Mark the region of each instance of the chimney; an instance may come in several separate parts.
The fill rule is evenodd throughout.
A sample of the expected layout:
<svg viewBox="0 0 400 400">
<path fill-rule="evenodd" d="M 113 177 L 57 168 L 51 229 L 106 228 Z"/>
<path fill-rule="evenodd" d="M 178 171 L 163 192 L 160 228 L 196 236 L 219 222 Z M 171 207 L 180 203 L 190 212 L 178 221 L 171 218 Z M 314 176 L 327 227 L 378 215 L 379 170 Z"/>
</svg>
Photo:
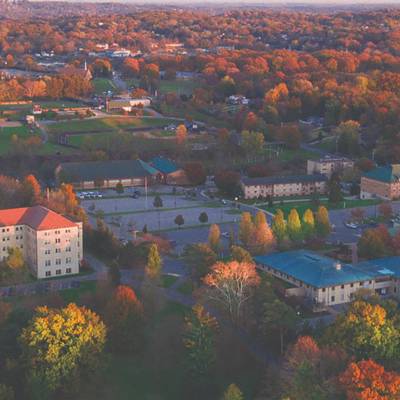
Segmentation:
<svg viewBox="0 0 400 400">
<path fill-rule="evenodd" d="M 357 243 L 353 243 L 351 244 L 352 260 L 352 264 L 354 265 L 358 263 L 358 248 Z"/>
<path fill-rule="evenodd" d="M 342 266 L 340 262 L 339 261 L 335 261 L 334 264 L 334 268 L 338 271 L 340 271 L 342 268 Z"/>
</svg>

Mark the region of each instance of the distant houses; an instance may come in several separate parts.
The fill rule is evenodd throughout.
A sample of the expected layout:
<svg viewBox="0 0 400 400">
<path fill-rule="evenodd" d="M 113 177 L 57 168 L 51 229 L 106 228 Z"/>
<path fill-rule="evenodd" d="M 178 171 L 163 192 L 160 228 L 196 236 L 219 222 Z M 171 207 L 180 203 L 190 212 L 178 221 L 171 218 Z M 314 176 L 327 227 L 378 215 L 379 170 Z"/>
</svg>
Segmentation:
<svg viewBox="0 0 400 400">
<path fill-rule="evenodd" d="M 307 160 L 307 173 L 309 175 L 318 173 L 326 176 L 330 178 L 334 172 L 341 172 L 345 169 L 354 167 L 354 161 L 344 157 L 339 157 L 327 155 L 317 160 Z"/>
<path fill-rule="evenodd" d="M 400 164 L 391 164 L 393 165 L 379 167 L 375 168 L 370 171 L 365 173 L 361 178 L 360 198 L 364 199 L 376 197 L 388 200 L 399 199 L 400 197 Z"/>
<path fill-rule="evenodd" d="M 151 104 L 151 100 L 148 98 L 142 98 L 138 99 L 132 98 L 117 98 L 111 99 L 106 101 L 106 108 L 107 112 L 123 111 L 130 112 L 133 108 L 138 107 L 149 107 Z"/>
</svg>

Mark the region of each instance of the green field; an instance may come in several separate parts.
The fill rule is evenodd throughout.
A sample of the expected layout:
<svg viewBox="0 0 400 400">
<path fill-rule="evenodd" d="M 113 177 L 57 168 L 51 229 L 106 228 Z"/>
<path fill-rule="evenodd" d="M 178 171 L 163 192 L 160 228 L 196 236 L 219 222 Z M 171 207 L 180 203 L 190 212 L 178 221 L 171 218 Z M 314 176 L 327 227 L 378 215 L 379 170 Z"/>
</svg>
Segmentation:
<svg viewBox="0 0 400 400">
<path fill-rule="evenodd" d="M 176 123 L 176 121 L 163 118 L 151 118 L 129 117 L 105 117 L 107 118 L 90 119 L 76 120 L 51 124 L 47 125 L 47 129 L 51 134 L 68 133 L 91 132 L 112 131 L 112 130 L 116 131 L 120 130 L 144 127 L 153 127 L 166 125 L 172 123 Z"/>
<path fill-rule="evenodd" d="M 194 89 L 200 86 L 200 82 L 193 80 L 160 80 L 159 89 L 160 93 L 164 94 L 167 93 L 175 93 L 178 95 L 184 94 L 187 95 L 191 95 Z"/>
<path fill-rule="evenodd" d="M 39 136 L 39 132 L 37 130 L 32 134 L 29 129 L 25 125 L 20 127 L 8 127 L 0 128 L 0 155 L 5 155 L 9 153 L 13 148 L 12 143 L 12 136 L 16 134 L 19 140 L 25 140 L 33 136 Z M 61 154 L 69 154 L 74 150 L 52 143 L 48 142 L 41 145 L 34 149 L 33 153 L 40 155 L 48 155 L 60 153 Z"/>
<path fill-rule="evenodd" d="M 281 205 L 280 202 L 275 202 L 273 207 L 262 206 L 261 208 L 269 212 L 274 213 L 279 209 L 283 211 L 286 217 L 288 215 L 291 209 L 295 208 L 301 216 L 308 208 L 316 210 L 314 205 L 308 200 L 303 201 L 299 200 L 300 201 L 285 202 Z M 324 205 L 330 210 L 341 209 L 345 209 L 369 206 L 379 204 L 381 200 L 375 199 L 367 199 L 365 200 L 356 199 L 352 200 L 346 200 L 336 204 L 329 203 L 326 199 L 319 202 L 320 205 Z"/>
<path fill-rule="evenodd" d="M 88 107 L 77 101 L 65 100 L 42 100 L 40 101 L 35 101 L 31 104 L 6 104 L 0 105 L 0 111 L 6 110 L 27 111 L 32 110 L 32 104 L 40 104 L 44 108 L 56 108 L 79 107 Z"/>
<path fill-rule="evenodd" d="M 114 83 L 110 79 L 106 78 L 96 78 L 92 80 L 92 83 L 96 94 L 101 95 L 108 91 L 117 92 L 117 88 Z"/>
</svg>

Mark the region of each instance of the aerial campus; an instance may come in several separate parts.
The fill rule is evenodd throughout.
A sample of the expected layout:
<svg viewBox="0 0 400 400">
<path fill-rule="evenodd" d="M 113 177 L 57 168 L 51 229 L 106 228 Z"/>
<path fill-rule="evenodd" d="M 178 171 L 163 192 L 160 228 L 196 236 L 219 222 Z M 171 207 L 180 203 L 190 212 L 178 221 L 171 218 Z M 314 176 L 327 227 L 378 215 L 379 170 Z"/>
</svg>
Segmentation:
<svg viewBox="0 0 400 400">
<path fill-rule="evenodd" d="M 400 399 L 400 52 L 400 8 L 395 5 L 284 6 L 209 4 L 177 5 L 159 4 L 0 1 L 0 400 L 38 399 L 117 400 L 396 400 Z"/>
</svg>

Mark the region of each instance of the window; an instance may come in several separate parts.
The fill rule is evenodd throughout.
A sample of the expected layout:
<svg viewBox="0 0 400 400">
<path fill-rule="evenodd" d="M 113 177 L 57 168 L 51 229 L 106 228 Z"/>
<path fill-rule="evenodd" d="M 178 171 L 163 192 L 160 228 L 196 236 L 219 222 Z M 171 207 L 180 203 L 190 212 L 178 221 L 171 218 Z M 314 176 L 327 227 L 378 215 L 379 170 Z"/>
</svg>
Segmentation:
<svg viewBox="0 0 400 400">
<path fill-rule="evenodd" d="M 61 275 L 61 269 L 57 269 L 56 271 L 56 275 Z"/>
<path fill-rule="evenodd" d="M 44 253 L 47 255 L 51 253 L 50 249 L 47 249 L 47 251 L 46 249 Z"/>
<path fill-rule="evenodd" d="M 45 266 L 50 266 L 51 264 L 51 260 L 46 260 L 45 262 Z"/>
<path fill-rule="evenodd" d="M 71 252 L 71 247 L 67 247 L 66 250 L 66 252 Z"/>
<path fill-rule="evenodd" d="M 352 283 L 351 282 L 350 287 L 354 287 L 354 284 Z"/>
<path fill-rule="evenodd" d="M 362 286 L 364 285 L 364 282 L 360 282 L 359 285 Z"/>
<path fill-rule="evenodd" d="M 61 253 L 61 249 L 60 248 L 56 248 L 55 251 L 55 253 Z"/>
<path fill-rule="evenodd" d="M 327 290 L 324 288 L 322 288 L 322 292 L 325 292 Z"/>
<path fill-rule="evenodd" d="M 67 275 L 68 274 L 72 272 L 71 268 L 67 268 L 66 271 Z"/>
<path fill-rule="evenodd" d="M 51 271 L 46 271 L 45 274 L 46 278 L 47 277 L 51 276 Z"/>
<path fill-rule="evenodd" d="M 66 259 L 66 264 L 70 264 L 71 263 L 71 259 L 72 258 L 68 257 Z"/>
<path fill-rule="evenodd" d="M 341 285 L 341 289 L 344 289 L 344 285 Z"/>
<path fill-rule="evenodd" d="M 335 302 L 335 296 L 331 296 L 331 301 L 332 303 Z"/>
<path fill-rule="evenodd" d="M 60 243 L 61 241 L 61 239 L 57 238 L 55 239 L 55 243 Z"/>
<path fill-rule="evenodd" d="M 61 265 L 61 259 L 56 259 L 56 265 Z"/>
<path fill-rule="evenodd" d="M 334 286 L 331 288 L 333 292 L 334 290 L 335 292 L 335 286 Z"/>
</svg>

